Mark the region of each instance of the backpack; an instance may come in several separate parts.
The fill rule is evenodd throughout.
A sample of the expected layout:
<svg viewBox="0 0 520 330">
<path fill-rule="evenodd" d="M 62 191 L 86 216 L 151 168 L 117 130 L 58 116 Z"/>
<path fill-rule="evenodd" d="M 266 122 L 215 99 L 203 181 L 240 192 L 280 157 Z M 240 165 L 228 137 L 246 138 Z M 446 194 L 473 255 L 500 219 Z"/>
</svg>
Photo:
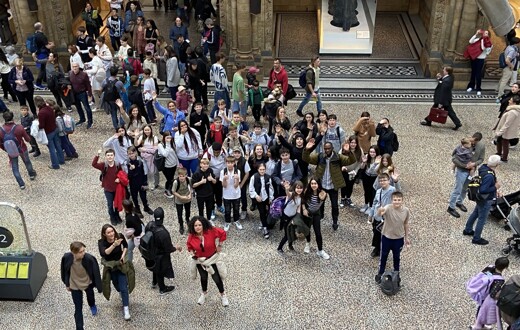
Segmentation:
<svg viewBox="0 0 520 330">
<path fill-rule="evenodd" d="M 514 319 L 520 318 L 520 287 L 513 281 L 502 286 L 497 302 L 497 305 L 500 311 L 510 316 Z M 513 277 L 517 277 L 519 275 L 513 275 Z"/>
<path fill-rule="evenodd" d="M 125 73 L 128 72 L 130 76 L 134 75 L 135 70 L 134 69 L 133 63 L 130 62 L 130 59 L 126 59 L 124 62 L 123 66 L 123 70 Z M 125 75 L 126 77 L 126 74 Z"/>
<path fill-rule="evenodd" d="M 401 281 L 400 279 L 399 272 L 397 271 L 386 271 L 382 274 L 381 279 L 380 288 L 383 293 L 389 296 L 394 295 L 400 290 L 400 285 Z"/>
<path fill-rule="evenodd" d="M 18 157 L 21 153 L 20 145 L 18 141 L 15 136 L 15 129 L 17 125 L 13 125 L 9 133 L 6 132 L 3 127 L 0 127 L 0 130 L 4 133 L 3 142 L 3 146 L 5 150 L 10 158 L 14 158 Z"/>
<path fill-rule="evenodd" d="M 505 54 L 504 52 L 501 52 L 499 56 L 499 67 L 503 69 L 503 68 L 507 67 L 506 59 Z"/>
<path fill-rule="evenodd" d="M 480 306 L 489 293 L 493 282 L 496 280 L 502 280 L 502 277 L 499 275 L 493 275 L 491 272 L 487 271 L 485 272 L 480 272 L 468 280 L 466 284 L 466 291 L 469 295 L 471 299 L 475 301 Z"/>
<path fill-rule="evenodd" d="M 399 143 L 398 139 L 397 134 L 396 135 L 394 131 L 393 138 L 391 144 L 392 148 L 394 152 L 398 151 L 399 147 Z"/>
<path fill-rule="evenodd" d="M 26 40 L 26 48 L 29 53 L 35 53 L 38 49 L 37 50 L 36 39 L 36 33 L 32 33 L 34 34 L 29 35 Z"/>
<path fill-rule="evenodd" d="M 178 192 L 180 188 L 180 182 L 178 180 L 178 179 L 174 181 L 173 184 L 177 184 L 175 192 Z M 186 177 L 186 181 L 189 188 L 190 185 L 190 178 L 188 177 Z"/>
<path fill-rule="evenodd" d="M 143 258 L 148 261 L 155 261 L 158 250 L 156 244 L 154 234 L 164 229 L 160 226 L 153 226 L 141 237 L 140 241 L 139 250 Z M 155 262 L 151 267 L 146 266 L 149 270 L 153 270 L 155 267 Z"/>
<path fill-rule="evenodd" d="M 153 158 L 154 164 L 155 166 L 158 171 L 163 171 L 163 170 L 165 167 L 165 162 L 166 158 L 159 153 L 159 150 L 156 150 L 154 154 L 154 160 Z"/>
<path fill-rule="evenodd" d="M 104 177 L 106 173 L 108 168 L 108 164 L 105 162 L 104 164 L 104 168 L 100 175 L 99 179 L 102 183 Z M 118 173 L 121 169 L 122 171 L 121 165 L 116 163 L 116 168 Z"/>
<path fill-rule="evenodd" d="M 70 134 L 72 134 L 75 130 L 75 123 L 74 119 L 70 115 L 66 114 L 64 116 L 63 114 L 64 129 L 65 133 Z"/>
<path fill-rule="evenodd" d="M 306 85 L 307 85 L 306 76 L 308 70 L 312 70 L 311 69 L 307 67 L 300 72 L 299 77 L 299 83 L 300 87 L 305 89 Z"/>
<path fill-rule="evenodd" d="M 483 177 L 488 174 L 490 174 L 494 176 L 494 172 L 492 171 L 488 171 L 485 175 L 481 176 L 479 175 L 473 176 L 471 180 L 468 184 L 467 195 L 468 195 L 468 199 L 472 201 L 479 201 L 486 200 L 489 196 L 489 194 L 481 194 L 480 192 L 480 188 L 482 183 Z"/>
<path fill-rule="evenodd" d="M 104 101 L 107 102 L 112 102 L 116 101 L 119 97 L 119 94 L 117 89 L 116 84 L 119 81 L 116 79 L 107 79 L 106 83 L 103 89 L 104 95 Z"/>
<path fill-rule="evenodd" d="M 286 196 L 282 196 L 277 198 L 271 203 L 271 205 L 269 209 L 269 216 L 275 219 L 279 219 L 282 217 L 285 206 L 287 205 L 289 201 L 285 202 L 285 201 L 287 197 Z"/>
</svg>

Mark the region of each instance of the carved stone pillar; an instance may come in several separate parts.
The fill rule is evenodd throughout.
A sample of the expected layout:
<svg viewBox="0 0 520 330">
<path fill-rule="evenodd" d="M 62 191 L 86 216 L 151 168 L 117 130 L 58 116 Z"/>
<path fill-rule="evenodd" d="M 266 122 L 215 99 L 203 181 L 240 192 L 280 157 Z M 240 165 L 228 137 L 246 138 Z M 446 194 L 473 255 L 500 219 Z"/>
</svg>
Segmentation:
<svg viewBox="0 0 520 330">
<path fill-rule="evenodd" d="M 53 41 L 58 51 L 66 51 L 67 45 L 73 38 L 71 30 L 71 25 L 67 23 L 70 22 L 72 15 L 68 1 L 64 0 L 38 0 L 38 19 L 44 26 L 44 31 L 50 41 Z"/>
<path fill-rule="evenodd" d="M 19 46 L 20 45 L 24 44 L 27 37 L 32 33 L 34 33 L 34 24 L 37 19 L 37 12 L 30 12 L 27 1 L 10 0 L 10 6 L 13 12 L 13 17 L 14 25 Z"/>
</svg>

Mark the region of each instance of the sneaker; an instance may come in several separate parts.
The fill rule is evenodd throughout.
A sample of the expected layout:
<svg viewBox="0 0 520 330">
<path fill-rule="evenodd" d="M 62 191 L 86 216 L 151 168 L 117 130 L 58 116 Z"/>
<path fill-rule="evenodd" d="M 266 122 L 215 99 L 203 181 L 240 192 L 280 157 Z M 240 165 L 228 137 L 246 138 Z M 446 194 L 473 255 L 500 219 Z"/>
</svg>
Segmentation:
<svg viewBox="0 0 520 330">
<path fill-rule="evenodd" d="M 40 90 L 44 90 L 46 88 L 40 84 L 34 84 L 34 89 Z"/>
<path fill-rule="evenodd" d="M 86 122 L 84 121 L 79 121 L 74 125 L 77 127 L 81 126 Z"/>
<path fill-rule="evenodd" d="M 68 107 L 67 110 L 69 113 L 73 111 L 71 107 Z"/>
<path fill-rule="evenodd" d="M 214 221 L 213 220 L 209 220 L 210 224 L 214 227 L 216 226 Z"/>
<path fill-rule="evenodd" d="M 153 215 L 153 211 L 149 206 L 145 206 L 143 210 L 150 215 Z"/>
<path fill-rule="evenodd" d="M 285 256 L 284 251 L 281 249 L 277 249 L 277 253 L 281 256 Z"/>
<path fill-rule="evenodd" d="M 367 208 L 364 213 L 365 213 L 365 215 L 369 216 L 371 212 L 371 209 L 368 205 Z"/>
<path fill-rule="evenodd" d="M 317 255 L 323 259 L 326 260 L 328 260 L 330 257 L 325 251 L 321 250 L 319 251 L 317 251 Z"/>
<path fill-rule="evenodd" d="M 90 307 L 91 313 L 93 316 L 96 316 L 98 311 L 97 308 L 97 306 L 95 305 Z"/>
<path fill-rule="evenodd" d="M 179 227 L 179 233 L 180 235 L 184 235 L 185 231 L 184 226 L 181 224 Z"/>
<path fill-rule="evenodd" d="M 203 305 L 205 303 L 205 299 L 206 295 L 205 293 L 202 293 L 198 299 L 197 302 L 198 305 Z"/>
<path fill-rule="evenodd" d="M 253 203 L 250 207 L 250 211 L 253 212 L 257 209 L 257 207 L 256 203 Z"/>
<path fill-rule="evenodd" d="M 370 255 L 373 258 L 378 257 L 380 254 L 380 250 L 378 248 L 374 248 Z"/>
<path fill-rule="evenodd" d="M 25 185 L 21 185 L 20 188 L 22 190 L 24 190 L 26 188 Z"/>
<path fill-rule="evenodd" d="M 93 123 L 87 124 L 87 127 L 85 128 L 90 129 L 93 127 Z"/>
<path fill-rule="evenodd" d="M 244 221 L 246 219 L 247 215 L 247 211 L 241 211 L 240 216 L 240 220 Z"/>
<path fill-rule="evenodd" d="M 345 206 L 345 202 L 346 198 L 341 198 L 340 201 L 339 206 L 343 208 Z"/>
<path fill-rule="evenodd" d="M 466 231 L 464 228 L 463 233 L 463 235 L 468 236 L 473 236 L 475 232 L 473 231 L 475 230 Z"/>
<path fill-rule="evenodd" d="M 381 283 L 381 279 L 382 275 L 381 274 L 377 274 L 376 276 L 375 274 L 375 281 L 378 285 L 379 284 Z"/>
<path fill-rule="evenodd" d="M 97 107 L 92 107 L 91 109 L 91 113 L 92 111 L 93 113 L 98 111 Z"/>
<path fill-rule="evenodd" d="M 226 295 L 222 295 L 221 297 L 222 305 L 223 307 L 227 307 L 229 306 L 229 302 L 227 297 Z"/>
<path fill-rule="evenodd" d="M 497 97 L 495 101 L 496 104 L 500 104 L 500 98 Z"/>
<path fill-rule="evenodd" d="M 175 286 L 166 286 L 165 289 L 160 291 L 160 295 L 162 296 L 172 292 L 175 288 Z"/>
<path fill-rule="evenodd" d="M 36 150 L 33 155 L 33 157 L 37 157 L 41 155 L 41 152 L 38 150 Z"/>
<path fill-rule="evenodd" d="M 124 319 L 128 321 L 128 320 L 132 319 L 131 318 L 129 311 L 129 307 L 128 306 L 124 306 L 123 309 L 124 315 Z"/>
<path fill-rule="evenodd" d="M 481 96 L 482 95 L 481 91 L 477 91 L 477 96 Z"/>
<path fill-rule="evenodd" d="M 474 89 L 470 88 L 467 88 L 467 91 L 468 93 L 472 91 Z"/>
<path fill-rule="evenodd" d="M 345 205 L 346 205 L 352 208 L 355 208 L 355 205 L 350 198 L 346 198 Z"/>
<path fill-rule="evenodd" d="M 151 288 L 152 289 L 156 289 L 157 287 L 157 283 L 153 282 L 152 281 Z"/>
<path fill-rule="evenodd" d="M 89 106 L 91 107 L 95 105 L 95 103 L 93 102 L 89 102 Z"/>
<path fill-rule="evenodd" d="M 270 235 L 270 234 L 267 228 L 265 227 L 263 227 L 263 235 L 265 239 L 269 239 Z"/>
<path fill-rule="evenodd" d="M 218 206 L 217 209 L 220 213 L 224 214 L 225 210 L 223 206 Z"/>
<path fill-rule="evenodd" d="M 243 228 L 243 227 L 239 221 L 235 221 L 237 222 L 234 222 L 236 227 L 238 230 L 242 230 Z"/>
<path fill-rule="evenodd" d="M 481 238 L 477 240 L 473 239 L 472 242 L 473 244 L 480 245 L 486 245 L 490 242 L 482 238 Z"/>
<path fill-rule="evenodd" d="M 225 231 L 227 232 L 228 231 L 230 227 L 230 223 L 225 223 L 224 228 Z"/>
<path fill-rule="evenodd" d="M 31 181 L 34 181 L 36 176 L 37 176 L 37 173 L 33 173 L 35 174 L 30 175 L 30 177 L 29 177 Z"/>
<path fill-rule="evenodd" d="M 365 205 L 358 210 L 362 213 L 365 213 L 366 212 L 368 208 L 368 204 L 363 204 Z"/>
<path fill-rule="evenodd" d="M 213 210 L 211 214 L 210 220 L 214 220 L 215 218 L 215 210 Z"/>
<path fill-rule="evenodd" d="M 310 243 L 306 243 L 304 249 L 304 253 L 308 253 L 306 254 L 310 253 Z"/>
<path fill-rule="evenodd" d="M 172 193 L 167 190 L 165 190 L 164 194 L 166 198 L 171 199 L 175 198 L 174 197 Z"/>
</svg>

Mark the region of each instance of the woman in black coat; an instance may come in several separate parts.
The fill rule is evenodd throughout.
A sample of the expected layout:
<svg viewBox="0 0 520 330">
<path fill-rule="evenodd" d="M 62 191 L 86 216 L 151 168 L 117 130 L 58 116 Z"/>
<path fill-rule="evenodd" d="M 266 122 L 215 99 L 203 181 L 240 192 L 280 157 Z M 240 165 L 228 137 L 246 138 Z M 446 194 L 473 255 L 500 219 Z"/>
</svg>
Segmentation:
<svg viewBox="0 0 520 330">
<path fill-rule="evenodd" d="M 377 144 L 380 150 L 381 154 L 387 153 L 390 155 L 392 155 L 394 151 L 393 141 L 397 138 L 392 127 L 390 126 L 388 118 L 382 118 L 376 128 L 376 133 L 379 137 Z"/>
<path fill-rule="evenodd" d="M 11 70 L 9 74 L 8 81 L 16 95 L 19 102 L 20 106 L 25 106 L 28 104 L 34 117 L 37 116 L 35 103 L 34 102 L 34 77 L 30 69 L 24 66 L 24 61 L 21 57 L 15 60 L 15 66 Z"/>
</svg>

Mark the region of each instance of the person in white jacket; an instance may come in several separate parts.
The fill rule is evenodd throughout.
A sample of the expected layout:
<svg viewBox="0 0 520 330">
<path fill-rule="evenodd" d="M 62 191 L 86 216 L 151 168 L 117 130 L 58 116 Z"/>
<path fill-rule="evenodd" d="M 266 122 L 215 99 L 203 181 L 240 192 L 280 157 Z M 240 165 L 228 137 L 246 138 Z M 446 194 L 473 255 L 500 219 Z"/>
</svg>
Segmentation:
<svg viewBox="0 0 520 330">
<path fill-rule="evenodd" d="M 192 128 L 190 128 L 186 120 L 181 120 L 178 124 L 178 129 L 174 136 L 177 155 L 180 163 L 187 171 L 189 177 L 196 171 L 199 165 L 199 155 L 202 155 L 203 151 L 200 134 Z"/>
<path fill-rule="evenodd" d="M 165 157 L 165 165 L 162 171 L 166 179 L 164 195 L 169 199 L 173 199 L 173 195 L 172 190 L 175 173 L 179 162 L 177 156 L 173 139 L 169 131 L 165 131 L 163 134 L 162 144 L 161 142 L 158 146 L 158 152 L 161 156 Z"/>
<path fill-rule="evenodd" d="M 128 147 L 133 145 L 131 140 L 127 134 L 127 132 L 124 126 L 116 128 L 116 133 L 103 143 L 103 148 L 108 149 L 113 149 L 115 154 L 115 159 L 116 163 L 121 164 L 123 167 L 128 157 L 127 152 Z M 123 168 L 124 171 L 127 172 L 126 168 Z"/>
<path fill-rule="evenodd" d="M 92 96 L 92 101 L 91 106 L 93 106 L 94 98 L 94 94 L 100 99 L 101 94 L 102 90 L 102 83 L 106 76 L 103 63 L 101 59 L 96 55 L 96 51 L 93 47 L 89 51 L 89 55 L 91 59 L 91 62 L 86 63 L 84 71 L 88 74 L 90 82 L 91 82 L 93 95 Z M 98 106 L 92 108 L 92 112 L 96 112 L 96 108 L 101 108 L 99 103 Z"/>
</svg>

